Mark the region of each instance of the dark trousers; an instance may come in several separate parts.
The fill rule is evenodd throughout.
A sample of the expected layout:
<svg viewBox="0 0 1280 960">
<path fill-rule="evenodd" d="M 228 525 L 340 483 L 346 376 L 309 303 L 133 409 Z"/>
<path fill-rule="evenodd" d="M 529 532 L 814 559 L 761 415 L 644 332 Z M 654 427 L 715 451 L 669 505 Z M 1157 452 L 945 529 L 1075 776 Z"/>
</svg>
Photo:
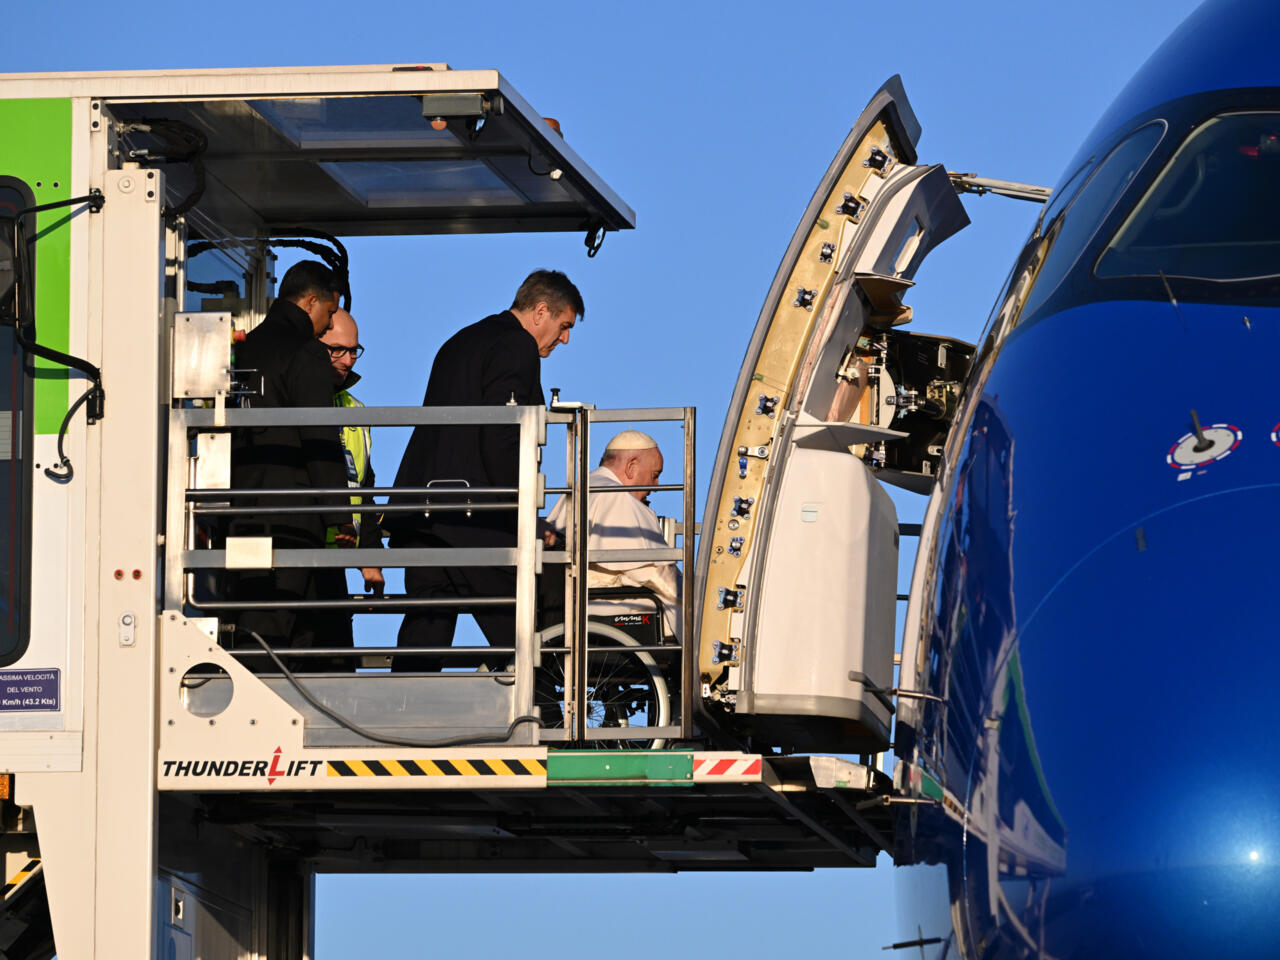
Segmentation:
<svg viewBox="0 0 1280 960">
<path fill-rule="evenodd" d="M 270 609 L 240 611 L 236 618 L 235 648 L 240 649 L 261 650 L 250 632 L 256 633 L 277 651 L 293 648 L 310 648 L 318 645 L 320 623 L 317 615 L 321 611 L 303 610 L 290 606 Z M 282 568 L 268 571 L 246 573 L 229 577 L 229 589 L 235 601 L 300 603 L 319 598 L 313 570 Z M 245 662 L 259 672 L 277 672 L 274 664 L 266 657 L 255 657 Z M 295 658 L 285 660 L 290 669 L 304 669 L 302 662 Z"/>
<path fill-rule="evenodd" d="M 405 567 L 405 585 L 407 597 L 456 601 L 456 604 L 407 611 L 398 633 L 397 646 L 403 649 L 442 649 L 451 647 L 459 612 L 471 612 L 490 646 L 512 647 L 515 635 L 515 610 L 513 601 L 497 606 L 465 607 L 466 599 L 485 597 L 514 599 L 515 593 L 515 569 L 506 567 Z M 437 524 L 430 530 L 397 539 L 394 545 L 415 548 L 481 547 L 513 547 L 515 542 L 514 532 L 483 525 L 463 523 Z M 396 655 L 393 660 L 392 672 L 435 672 L 446 666 L 470 666 L 475 664 L 469 658 Z"/>
<path fill-rule="evenodd" d="M 352 612 L 348 610 L 326 610 L 317 613 L 316 646 L 347 649 L 354 648 Z M 345 568 L 320 568 L 315 571 L 318 593 L 321 599 L 348 600 L 352 597 L 347 581 Z M 357 665 L 355 658 L 325 658 L 316 661 L 316 669 L 354 671 Z"/>
<path fill-rule="evenodd" d="M 262 649 L 247 631 L 257 632 L 276 651 L 322 647 L 353 647 L 350 613 L 343 611 L 299 609 L 295 607 L 279 607 L 274 609 L 241 611 L 236 618 L 235 648 L 255 650 Z M 232 598 L 239 601 L 278 601 L 297 603 L 320 599 L 336 599 L 337 581 L 342 580 L 341 595 L 346 596 L 345 577 L 342 570 L 281 568 L 269 571 L 240 574 L 229 585 Z M 307 672 L 353 670 L 354 662 L 349 659 L 306 657 L 282 657 L 290 670 Z M 277 672 L 274 663 L 264 656 L 245 661 L 258 672 Z"/>
</svg>

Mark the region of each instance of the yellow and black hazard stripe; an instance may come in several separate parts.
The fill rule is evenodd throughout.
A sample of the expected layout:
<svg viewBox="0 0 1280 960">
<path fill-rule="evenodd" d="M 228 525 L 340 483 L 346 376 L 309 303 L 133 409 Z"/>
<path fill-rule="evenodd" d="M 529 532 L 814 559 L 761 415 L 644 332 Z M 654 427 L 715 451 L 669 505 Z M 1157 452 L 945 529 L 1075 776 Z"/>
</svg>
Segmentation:
<svg viewBox="0 0 1280 960">
<path fill-rule="evenodd" d="M 499 759 L 371 760 L 327 761 L 327 773 L 328 777 L 362 777 L 469 776 L 546 776 L 546 761 L 535 759 Z"/>
<path fill-rule="evenodd" d="M 27 880 L 30 875 L 39 867 L 41 862 L 40 858 L 33 858 L 16 874 L 5 884 L 0 889 L 0 899 L 7 899 L 14 890 Z"/>
</svg>

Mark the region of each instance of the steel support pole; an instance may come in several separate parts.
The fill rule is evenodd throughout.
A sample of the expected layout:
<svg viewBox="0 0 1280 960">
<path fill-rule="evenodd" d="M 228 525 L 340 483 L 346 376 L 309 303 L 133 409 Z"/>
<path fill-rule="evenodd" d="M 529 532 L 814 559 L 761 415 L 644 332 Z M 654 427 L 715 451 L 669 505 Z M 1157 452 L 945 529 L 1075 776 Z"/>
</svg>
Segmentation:
<svg viewBox="0 0 1280 960">
<path fill-rule="evenodd" d="M 516 578 L 515 680 L 513 692 L 511 722 L 522 716 L 531 716 L 533 711 L 534 672 L 536 664 L 535 608 L 536 596 L 535 566 L 540 545 L 537 534 L 537 506 L 535 499 L 537 493 L 538 451 L 545 438 L 545 410 L 539 406 L 528 406 L 521 409 L 519 449 L 519 489 L 517 513 Z M 537 728 L 531 724 L 525 724 L 513 731 L 512 742 L 518 744 L 534 744 L 538 742 Z"/>
<path fill-rule="evenodd" d="M 170 410 L 168 421 L 168 438 L 165 492 L 165 517 L 162 589 L 165 609 L 180 609 L 183 599 L 185 580 L 183 562 L 184 554 L 194 548 L 194 530 L 187 527 L 188 506 L 185 500 L 185 489 L 193 484 L 193 471 L 189 456 L 190 443 L 181 410 Z"/>
<path fill-rule="evenodd" d="M 589 540 L 590 410 L 584 406 L 576 411 L 576 461 L 573 481 L 574 491 L 572 504 L 573 536 L 570 549 L 573 590 L 571 616 L 566 619 L 566 628 L 571 621 L 573 627 L 569 645 L 573 677 L 573 722 L 570 737 L 575 740 L 585 740 L 588 662 L 589 655 L 587 630 L 589 595 L 588 586 Z"/>
<path fill-rule="evenodd" d="M 699 646 L 694 635 L 694 583 L 696 503 L 696 416 L 694 407 L 686 406 L 684 410 L 683 429 L 683 456 L 684 478 L 682 529 L 683 569 L 681 606 L 682 638 L 680 690 L 681 713 L 680 722 L 682 739 L 690 739 L 693 735 L 694 692 L 697 687 L 695 653 Z"/>
<path fill-rule="evenodd" d="M 570 737 L 575 726 L 574 715 L 574 676 L 573 672 L 575 627 L 572 613 L 574 606 L 576 566 L 574 560 L 574 546 L 576 542 L 576 511 L 570 509 L 566 524 L 564 544 L 565 562 L 563 566 L 563 603 L 564 619 L 562 640 L 565 650 L 561 673 L 564 687 L 562 696 L 561 709 L 565 734 Z M 577 446 L 578 426 L 576 413 L 568 413 L 565 423 L 565 469 L 566 495 L 570 497 L 570 505 L 576 504 L 577 476 Z"/>
</svg>

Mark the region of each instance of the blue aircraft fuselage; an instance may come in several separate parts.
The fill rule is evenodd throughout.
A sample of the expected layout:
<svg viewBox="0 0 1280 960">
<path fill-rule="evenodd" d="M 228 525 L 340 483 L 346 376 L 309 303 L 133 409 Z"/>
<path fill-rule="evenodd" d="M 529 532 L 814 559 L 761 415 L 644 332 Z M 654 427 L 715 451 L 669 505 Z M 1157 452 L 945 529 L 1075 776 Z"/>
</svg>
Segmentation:
<svg viewBox="0 0 1280 960">
<path fill-rule="evenodd" d="M 909 807 L 898 830 L 904 936 L 928 957 L 1174 958 L 1280 955 L 1275 932 L 1280 902 L 1280 728 L 1271 699 L 1280 670 L 1275 609 L 1280 605 L 1280 184 L 1280 5 L 1252 0 L 1213 0 L 1191 16 L 1130 82 L 1072 163 L 1018 260 L 970 372 L 967 399 L 950 438 L 938 522 L 917 563 L 927 565 L 920 636 L 925 694 L 898 722 L 898 754 L 941 784 L 958 809 Z"/>
</svg>

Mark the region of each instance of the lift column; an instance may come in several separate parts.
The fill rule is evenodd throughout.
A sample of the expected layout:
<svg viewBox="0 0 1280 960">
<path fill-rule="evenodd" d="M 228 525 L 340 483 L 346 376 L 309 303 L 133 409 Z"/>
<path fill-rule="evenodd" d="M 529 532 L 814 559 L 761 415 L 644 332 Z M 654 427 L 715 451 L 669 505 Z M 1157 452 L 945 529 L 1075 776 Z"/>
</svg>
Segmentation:
<svg viewBox="0 0 1280 960">
<path fill-rule="evenodd" d="M 159 171 L 130 169 L 105 172 L 103 209 L 90 224 L 88 354 L 100 356 L 105 396 L 105 418 L 88 429 L 87 454 L 71 482 L 89 490 L 83 560 L 89 585 L 82 678 L 85 704 L 83 761 L 80 773 L 27 774 L 19 779 L 18 802 L 34 806 L 59 960 L 101 960 L 108 957 L 151 957 L 156 851 L 155 753 L 157 545 L 160 504 L 161 408 L 157 385 L 167 386 L 166 339 L 162 322 L 163 234 L 163 177 Z M 78 413 L 70 429 L 86 431 L 84 413 Z"/>
</svg>

